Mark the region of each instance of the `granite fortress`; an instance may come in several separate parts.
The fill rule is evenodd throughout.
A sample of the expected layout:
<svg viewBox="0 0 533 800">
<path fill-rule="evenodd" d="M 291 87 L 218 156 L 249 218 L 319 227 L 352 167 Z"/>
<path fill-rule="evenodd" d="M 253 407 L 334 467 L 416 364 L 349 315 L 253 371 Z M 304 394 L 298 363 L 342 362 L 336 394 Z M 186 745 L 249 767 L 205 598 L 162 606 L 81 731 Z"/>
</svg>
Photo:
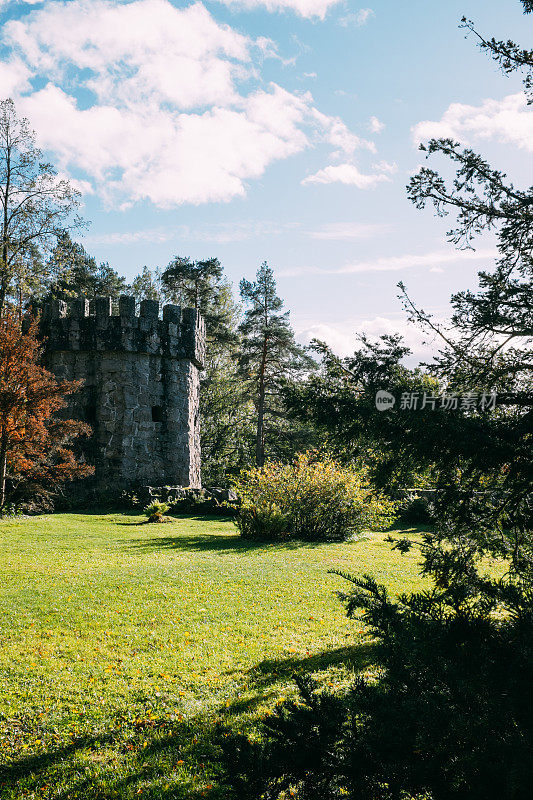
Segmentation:
<svg viewBox="0 0 533 800">
<path fill-rule="evenodd" d="M 93 436 L 87 448 L 88 458 L 95 466 L 95 481 L 97 489 L 114 490 L 130 489 L 142 485 L 169 485 L 200 487 L 199 374 L 203 366 L 205 351 L 205 328 L 203 320 L 195 309 L 166 304 L 160 320 L 158 302 L 144 299 L 137 317 L 135 298 L 123 295 L 118 302 L 118 315 L 112 315 L 112 298 L 98 298 L 90 304 L 86 299 L 78 299 L 68 305 L 63 301 L 55 301 L 42 309 L 41 328 L 46 341 L 45 364 L 59 379 L 83 379 L 81 391 L 69 398 L 68 414 L 89 423 L 93 429 Z"/>
</svg>

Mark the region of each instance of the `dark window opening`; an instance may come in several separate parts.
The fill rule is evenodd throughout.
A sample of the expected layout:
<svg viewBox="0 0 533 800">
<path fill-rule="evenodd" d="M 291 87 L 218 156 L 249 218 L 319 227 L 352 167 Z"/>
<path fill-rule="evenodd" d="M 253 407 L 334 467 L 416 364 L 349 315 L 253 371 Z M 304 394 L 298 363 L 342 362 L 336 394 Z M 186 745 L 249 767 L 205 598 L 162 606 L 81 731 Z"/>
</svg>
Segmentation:
<svg viewBox="0 0 533 800">
<path fill-rule="evenodd" d="M 87 423 L 93 425 L 96 421 L 96 407 L 92 405 L 90 405 L 86 407 L 85 415 Z"/>
<path fill-rule="evenodd" d="M 152 421 L 155 422 L 162 422 L 163 420 L 163 410 L 161 406 L 153 406 L 152 409 Z"/>
</svg>

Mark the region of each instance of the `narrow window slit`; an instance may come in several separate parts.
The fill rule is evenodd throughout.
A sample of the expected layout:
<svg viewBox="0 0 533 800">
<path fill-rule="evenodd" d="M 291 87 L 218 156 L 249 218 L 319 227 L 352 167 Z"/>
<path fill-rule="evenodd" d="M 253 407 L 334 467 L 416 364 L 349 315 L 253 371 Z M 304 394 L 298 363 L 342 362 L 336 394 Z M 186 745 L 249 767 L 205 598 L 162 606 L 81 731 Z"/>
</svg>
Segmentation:
<svg viewBox="0 0 533 800">
<path fill-rule="evenodd" d="M 162 422 L 163 420 L 163 410 L 161 406 L 153 406 L 152 409 L 152 421 L 155 422 Z"/>
</svg>

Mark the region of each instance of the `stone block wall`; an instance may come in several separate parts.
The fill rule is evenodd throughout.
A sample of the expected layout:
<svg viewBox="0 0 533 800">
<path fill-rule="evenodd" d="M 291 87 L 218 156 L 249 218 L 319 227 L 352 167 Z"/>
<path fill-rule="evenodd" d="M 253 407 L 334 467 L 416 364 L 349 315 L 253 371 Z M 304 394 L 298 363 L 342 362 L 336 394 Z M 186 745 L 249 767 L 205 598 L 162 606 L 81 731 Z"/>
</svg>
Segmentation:
<svg viewBox="0 0 533 800">
<path fill-rule="evenodd" d="M 119 313 L 113 316 L 111 298 L 97 298 L 92 309 L 85 299 L 74 300 L 69 307 L 63 301 L 56 301 L 43 310 L 41 326 L 46 341 L 45 364 L 59 379 L 83 379 L 83 388 L 70 398 L 67 413 L 89 423 L 94 430 L 87 448 L 87 457 L 95 466 L 95 482 L 98 489 L 123 490 L 142 485 L 159 485 L 200 486 L 199 376 L 205 353 L 205 329 L 203 320 L 196 310 L 166 304 L 160 320 L 158 302 L 145 300 L 141 302 L 140 313 L 136 315 L 134 297 L 122 296 L 119 302 Z"/>
</svg>

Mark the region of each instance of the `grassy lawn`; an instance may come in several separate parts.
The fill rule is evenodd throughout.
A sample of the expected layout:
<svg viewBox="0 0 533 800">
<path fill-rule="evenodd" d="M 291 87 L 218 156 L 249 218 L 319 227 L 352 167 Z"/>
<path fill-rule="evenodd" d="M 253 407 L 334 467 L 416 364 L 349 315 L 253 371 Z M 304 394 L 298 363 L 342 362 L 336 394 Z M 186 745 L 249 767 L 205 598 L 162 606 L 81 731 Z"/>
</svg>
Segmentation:
<svg viewBox="0 0 533 800">
<path fill-rule="evenodd" d="M 364 540 L 342 544 L 300 545 L 256 545 L 241 541 L 228 520 L 179 518 L 167 525 L 141 525 L 141 517 L 119 514 L 64 515 L 0 522 L 2 544 L 0 561 L 1 669 L 0 733 L 2 798 L 225 798 L 223 787 L 218 786 L 212 731 L 217 718 L 239 727 L 249 727 L 281 698 L 294 692 L 293 675 L 299 671 L 318 671 L 326 684 L 349 674 L 349 670 L 371 668 L 371 645 L 358 622 L 348 621 L 335 594 L 344 581 L 326 573 L 331 567 L 354 573 L 370 572 L 396 593 L 420 584 L 414 553 L 404 556 L 391 551 L 384 534 L 369 534 Z"/>
</svg>

